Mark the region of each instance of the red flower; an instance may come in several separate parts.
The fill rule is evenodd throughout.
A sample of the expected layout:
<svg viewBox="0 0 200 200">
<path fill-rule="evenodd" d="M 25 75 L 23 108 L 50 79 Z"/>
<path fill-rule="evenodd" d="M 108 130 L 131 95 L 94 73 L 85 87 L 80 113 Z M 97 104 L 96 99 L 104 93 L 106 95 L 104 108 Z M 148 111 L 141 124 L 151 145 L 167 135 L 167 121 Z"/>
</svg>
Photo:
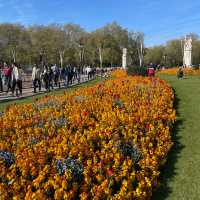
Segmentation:
<svg viewBox="0 0 200 200">
<path fill-rule="evenodd" d="M 86 116 L 84 117 L 88 116 L 88 112 L 86 110 L 84 113 L 83 111 L 83 116 Z"/>
<path fill-rule="evenodd" d="M 150 125 L 148 123 L 146 126 L 146 129 L 150 129 Z"/>
<path fill-rule="evenodd" d="M 119 94 L 115 94 L 114 97 L 115 100 L 119 100 L 120 99 L 120 95 Z"/>
<path fill-rule="evenodd" d="M 113 170 L 109 169 L 107 172 L 107 173 L 109 177 L 113 176 L 114 173 Z"/>
<path fill-rule="evenodd" d="M 99 168 L 102 168 L 103 166 L 103 162 L 101 160 L 100 163 L 98 163 Z"/>
</svg>

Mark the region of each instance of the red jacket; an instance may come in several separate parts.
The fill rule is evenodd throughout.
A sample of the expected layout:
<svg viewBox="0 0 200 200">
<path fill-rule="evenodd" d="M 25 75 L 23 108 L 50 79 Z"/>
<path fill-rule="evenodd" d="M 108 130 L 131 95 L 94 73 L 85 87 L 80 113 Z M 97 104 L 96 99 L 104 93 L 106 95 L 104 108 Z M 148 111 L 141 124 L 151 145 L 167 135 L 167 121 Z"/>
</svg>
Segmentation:
<svg viewBox="0 0 200 200">
<path fill-rule="evenodd" d="M 4 69 L 4 75 L 10 77 L 12 73 L 12 68 L 11 67 L 7 67 L 5 68 Z"/>
<path fill-rule="evenodd" d="M 155 75 L 155 71 L 154 68 L 148 68 L 147 71 L 148 76 L 154 76 Z"/>
</svg>

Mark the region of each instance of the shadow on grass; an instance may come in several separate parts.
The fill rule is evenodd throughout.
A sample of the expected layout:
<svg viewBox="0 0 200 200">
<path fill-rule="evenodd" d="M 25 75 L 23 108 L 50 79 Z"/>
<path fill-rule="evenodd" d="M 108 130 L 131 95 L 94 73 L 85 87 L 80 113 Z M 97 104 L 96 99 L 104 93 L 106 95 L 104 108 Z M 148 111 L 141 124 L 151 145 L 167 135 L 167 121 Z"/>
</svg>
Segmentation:
<svg viewBox="0 0 200 200">
<path fill-rule="evenodd" d="M 183 150 L 184 146 L 180 142 L 181 135 L 180 134 L 181 131 L 179 131 L 183 128 L 182 123 L 183 125 L 183 119 L 179 118 L 180 114 L 178 111 L 179 105 L 179 100 L 176 95 L 175 99 L 174 106 L 177 112 L 177 120 L 174 125 L 172 131 L 172 139 L 174 143 L 174 144 L 171 150 L 168 155 L 167 161 L 163 167 L 161 167 L 160 181 L 160 187 L 153 193 L 152 200 L 164 200 L 169 196 L 173 189 L 169 186 L 169 182 L 174 179 L 176 174 L 177 174 L 175 164 L 177 161 L 179 157 L 180 152 Z"/>
</svg>

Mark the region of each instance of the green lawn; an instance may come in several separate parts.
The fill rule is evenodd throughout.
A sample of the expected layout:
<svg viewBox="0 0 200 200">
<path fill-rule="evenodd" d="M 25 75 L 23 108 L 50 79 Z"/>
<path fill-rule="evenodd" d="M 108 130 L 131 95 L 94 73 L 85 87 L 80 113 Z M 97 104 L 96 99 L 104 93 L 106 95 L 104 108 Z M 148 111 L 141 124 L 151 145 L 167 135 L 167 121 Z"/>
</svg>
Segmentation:
<svg viewBox="0 0 200 200">
<path fill-rule="evenodd" d="M 9 101 L 1 103 L 0 104 L 0 111 L 2 111 L 6 108 L 5 107 L 11 104 L 15 104 L 14 103 L 18 104 L 29 103 L 33 101 L 33 99 L 38 98 L 40 98 L 47 95 L 47 96 L 54 95 L 62 95 L 64 91 L 72 91 L 79 88 L 86 87 L 96 84 L 105 80 L 105 78 L 101 78 L 99 77 L 94 80 L 88 81 L 88 82 L 73 86 L 66 89 L 62 88 L 64 89 L 55 90 L 51 92 L 47 93 L 42 93 L 42 94 L 31 97 L 21 98 L 23 99 Z"/>
<path fill-rule="evenodd" d="M 177 121 L 174 127 L 173 134 L 174 146 L 169 155 L 167 163 L 161 171 L 161 187 L 157 190 L 153 196 L 153 200 L 200 200 L 200 77 L 188 77 L 182 80 L 177 80 L 176 76 L 159 76 L 168 82 L 174 88 L 176 96 L 175 106 L 177 110 Z"/>
</svg>

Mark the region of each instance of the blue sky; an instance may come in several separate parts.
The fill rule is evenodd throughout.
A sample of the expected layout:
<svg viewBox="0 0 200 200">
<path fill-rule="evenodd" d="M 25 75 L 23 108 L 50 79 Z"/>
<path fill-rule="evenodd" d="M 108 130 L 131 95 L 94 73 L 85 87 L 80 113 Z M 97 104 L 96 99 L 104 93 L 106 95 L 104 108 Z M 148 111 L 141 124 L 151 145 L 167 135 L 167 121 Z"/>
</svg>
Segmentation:
<svg viewBox="0 0 200 200">
<path fill-rule="evenodd" d="M 120 0 L 0 0 L 0 22 L 16 22 L 27 26 L 34 24 L 66 23 L 72 22 L 80 25 L 88 31 L 91 31 L 104 25 L 111 22 L 116 21 L 124 27 L 134 31 L 142 31 L 145 35 L 145 42 L 146 46 L 150 46 L 162 44 L 171 39 L 178 38 L 188 33 L 194 32 L 200 35 L 200 0 Z"/>
</svg>

